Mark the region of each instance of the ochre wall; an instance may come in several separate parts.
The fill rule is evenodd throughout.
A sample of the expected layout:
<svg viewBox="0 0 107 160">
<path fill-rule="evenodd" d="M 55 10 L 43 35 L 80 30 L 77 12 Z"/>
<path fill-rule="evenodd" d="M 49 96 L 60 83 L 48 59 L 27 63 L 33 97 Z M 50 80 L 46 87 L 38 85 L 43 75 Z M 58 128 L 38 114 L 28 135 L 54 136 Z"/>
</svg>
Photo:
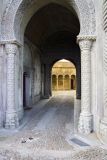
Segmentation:
<svg viewBox="0 0 107 160">
<path fill-rule="evenodd" d="M 68 61 L 69 62 L 65 61 L 60 61 L 56 63 L 55 64 L 52 69 L 52 89 L 55 90 L 67 90 L 76 89 L 76 71 L 75 67 L 72 63 Z"/>
</svg>

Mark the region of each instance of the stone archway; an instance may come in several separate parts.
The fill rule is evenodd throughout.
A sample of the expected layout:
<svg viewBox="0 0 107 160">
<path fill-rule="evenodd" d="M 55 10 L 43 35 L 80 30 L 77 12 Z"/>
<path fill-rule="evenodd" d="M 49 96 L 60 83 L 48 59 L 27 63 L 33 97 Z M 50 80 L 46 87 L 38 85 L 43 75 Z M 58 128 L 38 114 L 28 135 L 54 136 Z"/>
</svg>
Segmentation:
<svg viewBox="0 0 107 160">
<path fill-rule="evenodd" d="M 18 126 L 19 124 L 18 116 L 17 114 L 17 110 L 15 106 L 16 95 L 15 90 L 16 85 L 15 84 L 16 81 L 15 76 L 16 72 L 15 65 L 15 60 L 18 55 L 19 51 L 19 49 L 23 44 L 23 39 L 25 28 L 30 19 L 37 10 L 46 5 L 50 3 L 57 3 L 71 10 L 73 9 L 80 22 L 80 33 L 77 39 L 81 50 L 81 76 L 82 80 L 81 85 L 82 92 L 80 93 L 82 94 L 81 99 L 81 113 L 79 123 L 79 131 L 82 133 L 90 133 L 92 130 L 92 123 L 91 102 L 91 88 L 90 84 L 91 78 L 91 50 L 93 42 L 95 39 L 95 13 L 94 6 L 92 0 L 89 1 L 85 0 L 79 0 L 81 1 L 76 0 L 63 2 L 65 1 L 61 0 L 58 2 L 55 0 L 50 0 L 52 1 L 46 0 L 47 1 L 42 0 L 36 1 L 38 0 L 22 0 L 16 1 L 18 0 L 14 0 L 10 2 L 9 2 L 3 17 L 2 24 L 1 34 L 0 37 L 1 37 L 0 42 L 3 46 L 3 48 L 5 44 L 5 51 L 7 54 L 7 101 L 6 122 L 6 127 L 9 128 L 14 128 Z"/>
<path fill-rule="evenodd" d="M 1 38 L 1 42 L 12 41 L 14 42 L 17 41 L 20 43 L 21 40 L 23 40 L 23 37 L 20 37 L 19 34 L 20 32 L 24 33 L 25 28 L 28 22 L 35 12 L 39 9 L 51 3 L 57 3 L 68 8 L 72 10 L 72 8 L 73 8 L 79 19 L 81 27 L 80 34 L 81 35 L 93 35 L 95 32 L 95 11 L 94 6 L 92 0 L 86 1 L 88 0 L 81 1 L 83 0 L 77 1 L 79 0 L 68 1 L 68 0 L 65 2 L 62 0 L 58 1 L 58 2 L 55 0 L 48 1 L 50 0 L 38 0 L 40 1 L 34 0 L 30 0 L 32 1 L 26 0 L 18 0 L 20 1 L 15 0 L 13 1 L 8 3 L 7 6 L 7 7 L 4 13 L 2 23 Z M 24 25 L 23 23 L 24 20 Z"/>
</svg>

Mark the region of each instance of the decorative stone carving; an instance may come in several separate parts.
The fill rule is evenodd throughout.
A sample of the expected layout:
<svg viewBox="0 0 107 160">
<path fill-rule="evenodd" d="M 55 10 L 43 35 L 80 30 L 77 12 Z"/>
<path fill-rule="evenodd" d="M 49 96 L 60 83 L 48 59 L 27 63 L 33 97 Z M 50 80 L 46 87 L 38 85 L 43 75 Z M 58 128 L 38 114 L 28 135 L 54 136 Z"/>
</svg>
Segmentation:
<svg viewBox="0 0 107 160">
<path fill-rule="evenodd" d="M 103 120 L 102 119 L 100 126 L 100 134 L 101 136 L 106 138 L 107 136 L 107 121 Z"/>
<path fill-rule="evenodd" d="M 104 112 L 103 117 L 100 124 L 100 133 L 102 137 L 107 137 L 107 1 L 105 0 L 103 2 L 103 21 L 104 37 L 104 46 L 103 57 L 103 61 L 104 75 L 104 79 L 103 94 L 103 98 L 104 96 L 103 100 Z"/>
<path fill-rule="evenodd" d="M 4 114 L 3 111 L 4 111 L 3 108 L 3 97 L 2 99 L 3 95 L 3 90 L 2 86 L 3 80 L 3 45 L 0 45 L 0 128 L 4 127 L 3 126 L 4 115 L 2 114 Z"/>
<path fill-rule="evenodd" d="M 104 46 L 104 51 L 103 58 L 104 64 L 103 62 L 104 66 L 104 116 L 107 116 L 107 1 L 104 0 L 103 5 L 103 26 L 105 35 Z"/>
<path fill-rule="evenodd" d="M 2 38 L 1 41 L 6 41 L 11 40 L 16 41 L 14 40 L 20 41 L 20 29 L 23 30 L 24 30 L 24 27 L 26 27 L 27 23 L 30 19 L 34 13 L 36 11 L 40 8 L 50 3 L 53 3 L 54 1 L 52 0 L 47 0 L 46 2 L 43 0 L 38 0 L 40 1 L 34 0 L 12 0 L 14 1 L 9 1 L 7 5 L 6 10 L 4 13 L 2 23 L 2 34 L 0 37 Z M 68 3 L 69 7 L 72 6 L 78 15 L 80 22 L 81 26 L 81 30 L 80 32 L 82 35 L 87 34 L 94 34 L 95 32 L 95 9 L 92 0 L 71 0 Z M 29 10 L 27 9 L 31 10 L 31 16 L 27 15 L 28 20 L 26 20 L 26 22 L 25 26 L 22 26 L 18 25 L 22 23 L 21 20 L 22 20 L 24 16 L 22 15 L 26 15 L 28 12 L 26 14 L 26 10 Z M 57 3 L 63 5 L 64 5 L 61 1 L 57 1 L 55 0 L 55 3 Z M 36 6 L 35 9 L 32 9 L 32 6 Z"/>
<path fill-rule="evenodd" d="M 6 117 L 6 121 L 5 128 L 14 128 L 18 127 L 19 124 L 17 111 L 15 107 L 15 57 L 17 53 L 17 50 L 18 48 L 16 44 L 6 44 L 5 47 L 7 54 L 7 106 Z"/>
<path fill-rule="evenodd" d="M 92 124 L 93 120 L 93 117 L 91 111 L 91 49 L 93 40 L 95 40 L 95 36 L 81 36 L 83 37 L 79 36 L 78 35 L 77 40 L 78 40 L 81 51 L 81 112 L 79 122 L 78 130 L 80 133 L 89 134 L 91 131 L 92 133 L 93 128 Z"/>
<path fill-rule="evenodd" d="M 103 27 L 105 32 L 107 33 L 107 1 L 105 0 L 103 0 Z"/>
</svg>

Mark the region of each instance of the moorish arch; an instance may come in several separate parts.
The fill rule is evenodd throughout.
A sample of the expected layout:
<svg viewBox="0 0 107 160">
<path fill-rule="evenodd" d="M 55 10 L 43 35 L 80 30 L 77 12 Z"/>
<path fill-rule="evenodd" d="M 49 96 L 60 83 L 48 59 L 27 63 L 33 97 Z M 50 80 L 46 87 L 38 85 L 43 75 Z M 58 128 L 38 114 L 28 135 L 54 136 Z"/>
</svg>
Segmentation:
<svg viewBox="0 0 107 160">
<path fill-rule="evenodd" d="M 14 41 L 12 42 L 18 41 L 20 44 L 23 39 L 23 37 L 24 31 L 28 22 L 35 12 L 36 12 L 41 8 L 51 3 L 54 3 L 59 4 L 67 8 L 72 11 L 72 8 L 79 19 L 81 28 L 80 31 L 80 35 L 91 35 L 95 34 L 95 11 L 94 6 L 92 0 L 86 1 L 88 0 L 74 0 L 70 1 L 66 0 L 66 1 L 62 0 L 56 1 L 58 0 L 22 0 L 16 1 L 18 0 L 14 0 L 8 2 L 6 9 L 4 13 L 2 21 L 1 38 L 1 42 L 3 42 Z M 22 37 L 20 36 L 21 34 L 22 36 Z"/>
<path fill-rule="evenodd" d="M 7 102 L 6 121 L 6 125 L 5 123 L 6 128 L 15 128 L 19 126 L 19 120 L 17 112 L 15 100 L 17 99 L 17 95 L 15 93 L 15 89 L 16 85 L 15 84 L 16 80 L 15 78 L 16 70 L 15 66 L 16 66 L 15 60 L 19 53 L 19 48 L 22 48 L 24 39 L 24 35 L 25 29 L 29 21 L 34 14 L 36 12 L 40 9 L 50 4 L 51 3 L 57 4 L 66 8 L 70 11 L 75 15 L 79 21 L 80 25 L 80 31 L 79 35 L 77 39 L 80 47 L 81 53 L 81 90 L 82 88 L 81 95 L 81 112 L 78 127 L 79 132 L 82 133 L 86 134 L 92 132 L 93 128 L 93 117 L 91 109 L 91 52 L 93 41 L 95 41 L 95 11 L 94 6 L 92 0 L 75 0 L 69 1 L 59 0 L 57 3 L 57 0 L 22 0 L 16 1 L 18 0 L 14 0 L 9 2 L 3 16 L 2 23 L 1 36 L 0 43 L 3 44 L 3 48 L 5 45 L 5 51 L 7 54 Z M 20 49 L 20 53 L 23 53 L 21 49 Z"/>
</svg>

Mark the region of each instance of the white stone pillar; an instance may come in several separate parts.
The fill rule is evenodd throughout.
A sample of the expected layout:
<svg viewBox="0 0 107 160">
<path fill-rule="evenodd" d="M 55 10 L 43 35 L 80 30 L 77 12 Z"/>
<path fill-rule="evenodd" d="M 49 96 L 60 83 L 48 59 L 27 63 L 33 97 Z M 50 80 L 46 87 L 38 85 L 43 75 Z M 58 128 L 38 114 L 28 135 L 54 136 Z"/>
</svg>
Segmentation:
<svg viewBox="0 0 107 160">
<path fill-rule="evenodd" d="M 100 129 L 100 133 L 102 137 L 106 137 L 105 138 L 104 142 L 107 142 L 107 1 L 105 0 L 103 0 L 103 21 L 104 37 L 104 43 L 103 58 L 103 67 L 104 71 L 103 74 L 104 78 L 103 76 L 104 81 L 103 88 L 103 107 L 104 105 L 103 112 L 103 116 L 101 120 Z"/>
<path fill-rule="evenodd" d="M 16 97 L 15 92 L 15 73 L 17 72 L 15 66 L 15 56 L 17 55 L 18 47 L 16 44 L 6 44 L 5 47 L 7 54 L 7 104 L 6 117 L 6 121 L 5 128 L 13 128 L 13 129 L 19 126 L 18 114 L 16 109 L 15 102 L 15 95 Z"/>
<path fill-rule="evenodd" d="M 4 112 L 3 99 L 3 95 L 4 97 L 3 92 L 3 85 L 5 82 L 3 80 L 3 76 L 4 72 L 3 74 L 4 70 L 3 72 L 4 68 L 3 57 L 3 45 L 0 45 L 0 128 L 4 127 L 3 126 L 4 114 L 5 110 Z"/>
<path fill-rule="evenodd" d="M 81 52 L 81 112 L 79 122 L 78 131 L 83 134 L 88 134 L 92 132 L 93 128 L 93 117 L 91 111 L 91 49 L 93 41 L 94 39 L 95 41 L 95 37 L 87 36 L 78 36 L 78 40 Z"/>
</svg>

